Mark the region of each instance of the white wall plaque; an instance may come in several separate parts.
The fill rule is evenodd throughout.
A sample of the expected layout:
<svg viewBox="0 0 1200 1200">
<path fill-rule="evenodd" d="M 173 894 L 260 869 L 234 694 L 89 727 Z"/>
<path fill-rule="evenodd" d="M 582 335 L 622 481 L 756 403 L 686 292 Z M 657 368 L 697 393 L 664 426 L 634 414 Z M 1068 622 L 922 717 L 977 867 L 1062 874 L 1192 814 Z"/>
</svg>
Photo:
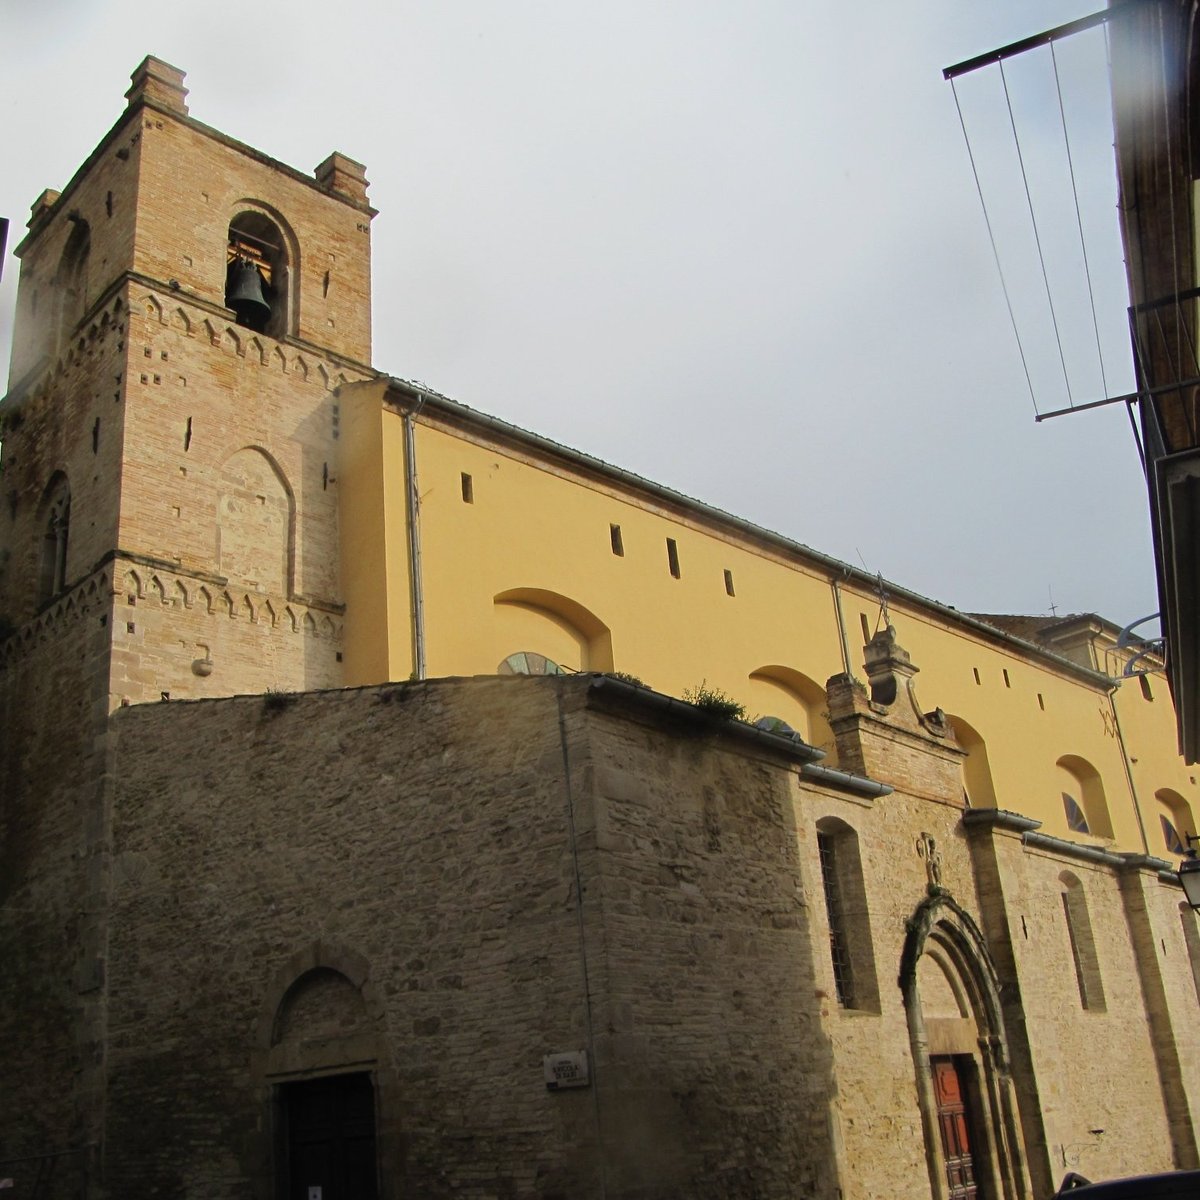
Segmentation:
<svg viewBox="0 0 1200 1200">
<path fill-rule="evenodd" d="M 581 1050 L 573 1052 L 565 1052 L 546 1055 L 543 1060 L 545 1084 L 550 1091 L 576 1087 L 584 1087 L 590 1084 L 587 1051 Z"/>
</svg>

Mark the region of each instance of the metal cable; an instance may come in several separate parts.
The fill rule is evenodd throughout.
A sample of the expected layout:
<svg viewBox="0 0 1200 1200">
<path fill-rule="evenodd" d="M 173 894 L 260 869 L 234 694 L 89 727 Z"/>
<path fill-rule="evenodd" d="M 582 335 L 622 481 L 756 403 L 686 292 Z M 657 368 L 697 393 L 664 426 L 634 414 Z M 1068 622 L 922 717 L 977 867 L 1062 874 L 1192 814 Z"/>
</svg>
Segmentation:
<svg viewBox="0 0 1200 1200">
<path fill-rule="evenodd" d="M 1061 338 L 1050 287 L 1037 223 L 1013 112 L 1004 68 L 1003 59 L 998 64 L 1019 163 L 1040 265 L 1066 389 L 1069 408 L 1074 406 Z"/>
<path fill-rule="evenodd" d="M 1094 294 L 1080 208 L 1072 155 L 1054 44 L 1051 40 L 1050 48 L 1055 81 L 1074 204 L 1076 215 L 1092 319 L 1096 342 L 1103 394 L 1108 396 L 1108 390 Z"/>
<path fill-rule="evenodd" d="M 1038 412 L 1036 399 L 1007 284 L 1003 270 L 990 217 L 984 197 L 978 171 L 957 92 L 955 80 L 951 78 L 950 83 L 974 179 L 1007 309 L 1017 346 L 1030 397 L 1036 416 Z"/>
</svg>

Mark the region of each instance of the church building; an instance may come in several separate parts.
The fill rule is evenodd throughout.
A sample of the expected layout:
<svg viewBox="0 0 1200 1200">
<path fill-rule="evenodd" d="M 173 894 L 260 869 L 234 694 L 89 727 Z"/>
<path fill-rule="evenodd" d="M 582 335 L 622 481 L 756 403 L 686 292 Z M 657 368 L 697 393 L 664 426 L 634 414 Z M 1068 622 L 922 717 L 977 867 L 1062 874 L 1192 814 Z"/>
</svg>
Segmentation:
<svg viewBox="0 0 1200 1200">
<path fill-rule="evenodd" d="M 149 57 L 134 72 L 125 110 L 69 183 L 36 199 L 23 240 L 10 383 L 0 407 L 0 1128 L 0 1185 L 21 1197 L 355 1200 L 437 1198 L 1044 1200 L 1071 1170 L 1093 1178 L 1200 1166 L 1200 928 L 1175 875 L 1200 801 L 1196 776 L 1180 756 L 1163 665 L 1095 614 L 1052 619 L 964 614 L 775 533 L 380 370 L 371 363 L 371 208 L 364 167 L 334 152 L 308 176 L 191 117 L 182 71 Z"/>
</svg>

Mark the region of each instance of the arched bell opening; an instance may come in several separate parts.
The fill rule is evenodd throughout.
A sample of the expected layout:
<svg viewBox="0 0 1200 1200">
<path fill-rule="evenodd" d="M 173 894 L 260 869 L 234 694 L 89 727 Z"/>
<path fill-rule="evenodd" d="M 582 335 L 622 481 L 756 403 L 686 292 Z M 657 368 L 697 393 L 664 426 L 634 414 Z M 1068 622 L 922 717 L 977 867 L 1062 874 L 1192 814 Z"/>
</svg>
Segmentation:
<svg viewBox="0 0 1200 1200">
<path fill-rule="evenodd" d="M 933 1200 L 952 1200 L 969 1195 L 982 1200 L 1024 1200 L 1032 1194 L 1002 1013 L 998 980 L 981 933 L 974 921 L 944 890 L 939 889 L 924 900 L 909 922 L 899 977 L 907 1018 Z"/>
<path fill-rule="evenodd" d="M 229 226 L 226 259 L 225 304 L 234 311 L 238 324 L 253 331 L 281 339 L 291 331 L 290 312 L 290 266 L 287 240 L 281 227 L 264 213 L 247 210 L 236 215 Z"/>
</svg>

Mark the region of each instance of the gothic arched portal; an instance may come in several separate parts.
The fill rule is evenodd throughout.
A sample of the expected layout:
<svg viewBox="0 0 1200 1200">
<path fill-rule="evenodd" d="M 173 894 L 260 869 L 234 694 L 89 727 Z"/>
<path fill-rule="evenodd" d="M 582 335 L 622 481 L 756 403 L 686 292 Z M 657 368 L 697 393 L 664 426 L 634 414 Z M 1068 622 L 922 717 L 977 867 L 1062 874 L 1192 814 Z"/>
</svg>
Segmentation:
<svg viewBox="0 0 1200 1200">
<path fill-rule="evenodd" d="M 952 1200 L 961 1195 L 975 1195 L 980 1200 L 1025 1200 L 1031 1193 L 995 969 L 978 926 L 944 888 L 934 886 L 909 921 L 899 980 L 906 1010 L 933 1200 Z"/>
</svg>

